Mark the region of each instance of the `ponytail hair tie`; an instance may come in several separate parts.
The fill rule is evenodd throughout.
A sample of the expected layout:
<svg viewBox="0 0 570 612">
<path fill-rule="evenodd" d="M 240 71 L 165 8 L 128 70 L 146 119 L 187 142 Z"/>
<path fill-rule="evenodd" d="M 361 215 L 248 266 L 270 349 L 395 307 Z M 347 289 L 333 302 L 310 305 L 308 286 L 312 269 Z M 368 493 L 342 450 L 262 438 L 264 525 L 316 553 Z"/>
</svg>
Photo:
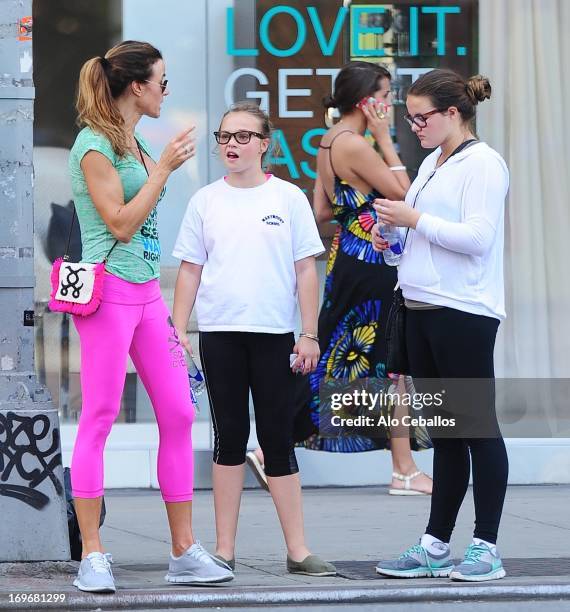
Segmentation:
<svg viewBox="0 0 570 612">
<path fill-rule="evenodd" d="M 103 56 L 102 55 L 99 59 L 101 64 L 104 69 L 107 69 L 110 65 L 110 61 L 109 63 L 108 59 Z"/>
<path fill-rule="evenodd" d="M 337 104 L 337 102 L 332 94 L 329 94 L 323 98 L 323 106 L 326 108 L 336 108 Z"/>
</svg>

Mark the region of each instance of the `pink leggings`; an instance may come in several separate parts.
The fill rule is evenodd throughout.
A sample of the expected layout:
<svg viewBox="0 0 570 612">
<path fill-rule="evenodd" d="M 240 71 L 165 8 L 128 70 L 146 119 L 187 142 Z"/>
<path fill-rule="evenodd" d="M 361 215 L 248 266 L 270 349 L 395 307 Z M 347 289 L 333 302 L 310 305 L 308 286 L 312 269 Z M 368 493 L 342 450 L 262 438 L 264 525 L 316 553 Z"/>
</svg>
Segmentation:
<svg viewBox="0 0 570 612">
<path fill-rule="evenodd" d="M 80 336 L 81 362 L 82 410 L 72 458 L 71 472 L 73 495 L 79 498 L 95 498 L 103 495 L 103 451 L 107 437 L 118 414 L 126 375 L 128 354 L 131 358 L 152 402 L 159 428 L 158 478 L 163 498 L 166 502 L 191 501 L 193 489 L 193 462 L 191 428 L 194 417 L 184 352 L 179 342 L 167 308 L 162 298 L 158 281 L 154 280 L 141 284 L 130 283 L 110 274 L 105 274 L 102 303 L 95 313 L 86 317 L 74 316 L 74 322 Z"/>
</svg>

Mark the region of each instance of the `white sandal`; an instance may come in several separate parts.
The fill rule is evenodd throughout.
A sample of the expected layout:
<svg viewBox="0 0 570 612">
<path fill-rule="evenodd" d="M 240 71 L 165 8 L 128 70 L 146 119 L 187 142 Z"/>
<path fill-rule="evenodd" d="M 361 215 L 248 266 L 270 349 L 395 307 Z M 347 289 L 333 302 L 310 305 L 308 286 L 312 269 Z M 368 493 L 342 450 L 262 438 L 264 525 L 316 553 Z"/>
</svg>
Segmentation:
<svg viewBox="0 0 570 612">
<path fill-rule="evenodd" d="M 264 490 L 269 492 L 269 489 L 264 467 L 259 460 L 253 451 L 246 452 L 246 461 L 251 469 L 259 484 Z"/>
<path fill-rule="evenodd" d="M 424 473 L 420 470 L 419 470 L 409 475 L 404 475 L 399 473 L 393 472 L 392 475 L 393 478 L 404 482 L 404 486 L 402 489 L 398 488 L 389 488 L 389 495 L 407 496 L 430 495 L 430 493 L 411 488 L 411 481 L 415 478 Z"/>
</svg>

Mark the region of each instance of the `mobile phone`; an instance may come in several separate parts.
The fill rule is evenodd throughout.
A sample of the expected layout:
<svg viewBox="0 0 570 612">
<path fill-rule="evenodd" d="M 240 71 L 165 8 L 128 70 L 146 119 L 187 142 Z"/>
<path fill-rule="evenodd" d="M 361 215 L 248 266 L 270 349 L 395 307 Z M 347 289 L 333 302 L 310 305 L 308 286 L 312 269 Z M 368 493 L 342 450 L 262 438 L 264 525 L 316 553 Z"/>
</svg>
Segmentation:
<svg viewBox="0 0 570 612">
<path fill-rule="evenodd" d="M 291 353 L 289 359 L 291 368 L 294 374 L 299 374 L 303 371 L 299 368 L 293 368 L 293 366 L 298 357 L 298 355 L 293 353 Z"/>
<path fill-rule="evenodd" d="M 369 103 L 376 103 L 376 99 L 374 97 L 370 96 L 365 96 L 367 97 L 362 98 L 355 106 L 360 109 L 364 106 L 365 106 Z"/>
<path fill-rule="evenodd" d="M 383 103 L 379 101 L 375 98 L 371 96 L 361 99 L 355 106 L 360 109 L 370 103 L 374 104 L 376 112 L 379 118 L 383 119 L 387 114 L 389 112 L 390 106 Z"/>
</svg>

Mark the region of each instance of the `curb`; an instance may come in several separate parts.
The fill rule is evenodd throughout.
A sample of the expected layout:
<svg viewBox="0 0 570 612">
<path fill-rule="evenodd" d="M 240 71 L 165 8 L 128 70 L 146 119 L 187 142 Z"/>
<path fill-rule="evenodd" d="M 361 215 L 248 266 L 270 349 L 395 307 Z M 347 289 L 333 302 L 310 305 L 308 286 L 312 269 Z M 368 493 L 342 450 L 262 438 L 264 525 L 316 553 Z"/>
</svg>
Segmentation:
<svg viewBox="0 0 570 612">
<path fill-rule="evenodd" d="M 162 592 L 150 591 L 127 592 L 110 595 L 91 595 L 74 592 L 66 595 L 65 602 L 50 603 L 34 602 L 16 604 L 3 597 L 0 603 L 0 610 L 115 610 L 119 609 L 207 607 L 303 604 L 368 603 L 442 602 L 451 601 L 484 601 L 532 599 L 539 600 L 561 599 L 570 600 L 570 584 L 512 585 L 478 585 L 465 584 L 436 587 L 354 587 L 336 588 L 309 587 L 230 589 L 204 589 L 189 591 Z"/>
</svg>

